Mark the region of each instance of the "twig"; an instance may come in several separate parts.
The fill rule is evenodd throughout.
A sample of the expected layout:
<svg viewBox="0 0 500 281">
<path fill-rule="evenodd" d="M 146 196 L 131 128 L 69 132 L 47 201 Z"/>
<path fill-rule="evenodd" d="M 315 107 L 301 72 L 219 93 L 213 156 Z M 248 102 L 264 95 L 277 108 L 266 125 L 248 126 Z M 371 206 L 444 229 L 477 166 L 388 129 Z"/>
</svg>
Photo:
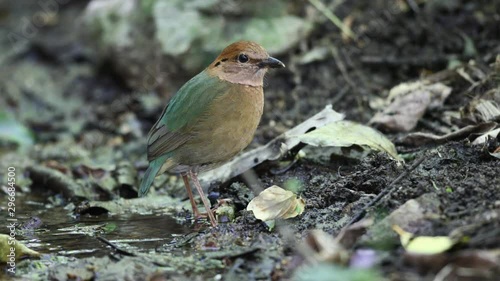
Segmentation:
<svg viewBox="0 0 500 281">
<path fill-rule="evenodd" d="M 492 130 L 497 126 L 497 122 L 486 122 L 475 125 L 469 125 L 451 133 L 447 134 L 441 136 L 427 133 L 417 132 L 408 134 L 405 138 L 397 142 L 409 146 L 414 146 L 416 147 L 424 145 L 436 145 L 445 143 L 454 140 L 458 140 L 468 138 L 466 137 L 473 133 L 479 134 L 483 134 Z"/>
<path fill-rule="evenodd" d="M 35 185 L 40 185 L 47 188 L 63 194 L 65 198 L 84 197 L 88 195 L 83 192 L 84 188 L 83 188 L 71 177 L 57 170 L 53 169 L 43 166 L 30 166 L 25 169 L 29 172 L 29 176 Z"/>
<path fill-rule="evenodd" d="M 357 40 L 357 36 L 354 33 L 348 26 L 344 25 L 340 19 L 332 12 L 319 0 L 308 0 L 312 5 L 322 13 L 336 26 L 343 32 L 352 39 Z"/>
<path fill-rule="evenodd" d="M 424 156 L 423 156 L 417 160 L 416 161 L 413 165 L 394 180 L 381 192 L 369 203 L 365 206 L 364 206 L 362 210 L 351 219 L 346 226 L 352 225 L 354 223 L 362 219 L 365 215 L 367 211 L 367 209 L 371 207 L 376 205 L 384 196 L 389 195 L 394 191 L 396 184 L 409 174 L 416 168 L 428 157 Z"/>
<path fill-rule="evenodd" d="M 333 98 L 331 101 L 331 104 L 338 104 L 338 102 L 344 98 L 344 97 L 349 91 L 351 89 L 349 85 L 345 85 Z"/>
<path fill-rule="evenodd" d="M 102 242 L 108 245 L 113 249 L 119 254 L 126 256 L 130 256 L 134 257 L 137 255 L 126 251 L 119 248 L 114 244 L 112 243 L 108 240 L 100 236 L 95 237 Z"/>
<path fill-rule="evenodd" d="M 421 11 L 420 10 L 417 3 L 416 4 L 414 0 L 406 0 L 407 3 L 412 10 L 417 14 Z"/>
<path fill-rule="evenodd" d="M 356 88 L 356 85 L 355 84 L 350 78 L 345 65 L 341 59 L 339 55 L 338 50 L 335 46 L 332 46 L 330 50 L 331 50 L 335 62 L 343 77 L 350 86 L 354 89 Z"/>
</svg>

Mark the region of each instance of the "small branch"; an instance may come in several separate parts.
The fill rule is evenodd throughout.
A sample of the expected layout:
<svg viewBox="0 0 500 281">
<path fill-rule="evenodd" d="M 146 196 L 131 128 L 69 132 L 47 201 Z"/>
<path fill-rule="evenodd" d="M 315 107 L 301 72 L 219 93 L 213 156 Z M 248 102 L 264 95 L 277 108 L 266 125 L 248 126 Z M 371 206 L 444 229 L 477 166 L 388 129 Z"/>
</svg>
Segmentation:
<svg viewBox="0 0 500 281">
<path fill-rule="evenodd" d="M 381 192 L 369 203 L 357 214 L 348 222 L 346 226 L 347 226 L 351 225 L 360 220 L 364 217 L 366 213 L 368 208 L 370 208 L 374 206 L 384 197 L 389 195 L 393 192 L 395 188 L 397 183 L 407 176 L 415 169 L 427 158 L 426 156 L 422 156 L 422 157 L 415 161 L 413 165 L 394 180 Z"/>
<path fill-rule="evenodd" d="M 78 196 L 85 197 L 85 194 L 81 193 L 82 188 L 79 184 L 74 181 L 71 177 L 57 170 L 49 168 L 42 166 L 28 166 L 27 169 L 30 178 L 33 182 L 34 185 L 39 185 L 45 188 L 54 190 L 55 192 L 62 193 L 65 198 L 72 198 Z"/>
<path fill-rule="evenodd" d="M 336 26 L 344 33 L 351 38 L 357 41 L 357 37 L 354 33 L 348 26 L 344 25 L 340 19 L 332 12 L 319 0 L 308 0 L 312 5 L 322 13 Z"/>
<path fill-rule="evenodd" d="M 137 255 L 126 251 L 119 248 L 114 244 L 112 243 L 108 240 L 100 236 L 95 237 L 100 241 L 106 244 L 116 251 L 118 253 L 125 256 L 130 256 L 134 257 Z"/>
</svg>

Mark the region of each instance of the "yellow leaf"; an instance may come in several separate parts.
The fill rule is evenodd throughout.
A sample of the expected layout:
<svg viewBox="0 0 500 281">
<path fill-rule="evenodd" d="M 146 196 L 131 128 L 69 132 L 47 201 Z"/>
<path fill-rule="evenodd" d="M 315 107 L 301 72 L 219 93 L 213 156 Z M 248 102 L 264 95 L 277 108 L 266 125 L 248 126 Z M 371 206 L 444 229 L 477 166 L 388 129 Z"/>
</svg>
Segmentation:
<svg viewBox="0 0 500 281">
<path fill-rule="evenodd" d="M 415 236 L 411 233 L 405 231 L 400 227 L 394 224 L 392 227 L 394 231 L 398 233 L 402 245 L 408 253 L 417 254 L 425 254 L 429 255 L 442 253 L 450 249 L 456 242 L 447 236 Z"/>
<path fill-rule="evenodd" d="M 305 202 L 302 198 L 298 197 L 292 192 L 284 189 L 278 186 L 274 185 L 261 192 L 258 196 L 251 200 L 246 209 L 253 212 L 255 217 L 263 221 L 273 220 L 279 218 L 286 219 L 295 217 L 304 211 Z"/>
<path fill-rule="evenodd" d="M 0 262 L 3 263 L 13 262 L 20 259 L 22 257 L 39 257 L 40 253 L 30 249 L 23 244 L 7 235 L 3 234 L 0 234 Z"/>
</svg>

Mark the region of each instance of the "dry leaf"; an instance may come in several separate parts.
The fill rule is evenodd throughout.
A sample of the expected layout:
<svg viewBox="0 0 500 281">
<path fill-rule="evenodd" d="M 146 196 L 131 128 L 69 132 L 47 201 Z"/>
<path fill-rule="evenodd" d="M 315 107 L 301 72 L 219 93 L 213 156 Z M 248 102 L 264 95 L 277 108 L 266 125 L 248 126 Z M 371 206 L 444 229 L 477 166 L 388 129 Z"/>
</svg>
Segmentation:
<svg viewBox="0 0 500 281">
<path fill-rule="evenodd" d="M 301 214 L 304 211 L 305 203 L 303 199 L 299 197 L 299 198 L 292 192 L 284 189 L 278 186 L 274 185 L 261 192 L 258 196 L 251 200 L 247 207 L 247 211 L 253 211 L 255 218 L 265 221 L 281 218 L 285 219 L 294 217 Z"/>
<path fill-rule="evenodd" d="M 346 147 L 354 145 L 367 146 L 375 150 L 386 152 L 396 160 L 400 161 L 401 159 L 398 155 L 394 144 L 381 133 L 370 127 L 353 122 L 343 120 L 345 121 L 337 121 L 303 135 L 297 136 L 297 139 L 304 143 L 315 146 L 323 147 L 325 146 L 342 147 Z"/>
<path fill-rule="evenodd" d="M 492 121 L 498 120 L 500 116 L 500 107 L 496 101 L 494 100 L 494 96 L 492 97 L 485 94 L 483 98 L 474 99 L 461 111 L 462 119 L 466 119 L 470 120 L 475 123 L 487 122 Z"/>
<path fill-rule="evenodd" d="M 492 139 L 496 138 L 499 134 L 500 132 L 500 128 L 497 129 L 493 130 L 492 130 L 486 133 L 485 133 L 477 138 L 472 142 L 472 145 L 480 145 L 485 143 L 488 139 Z"/>
<path fill-rule="evenodd" d="M 340 233 L 337 235 L 336 240 L 339 244 L 346 248 L 350 248 L 354 246 L 361 236 L 365 234 L 368 228 L 369 228 L 373 225 L 374 221 L 371 217 L 357 222 L 351 225 L 349 225 L 341 229 Z"/>
<path fill-rule="evenodd" d="M 339 241 L 329 234 L 319 229 L 314 229 L 309 232 L 305 240 L 305 244 L 306 244 L 313 254 L 312 258 L 316 261 L 325 262 L 333 262 L 339 264 L 346 264 L 349 259 L 349 252 L 339 242 Z"/>
<path fill-rule="evenodd" d="M 388 98 L 391 102 L 389 106 L 382 112 L 377 114 L 370 120 L 369 124 L 376 124 L 387 130 L 396 131 L 409 131 L 413 129 L 424 114 L 428 108 L 435 108 L 440 107 L 451 92 L 451 88 L 441 83 L 425 84 L 429 81 L 418 81 L 411 83 L 403 83 L 396 86 L 391 90 Z"/>
<path fill-rule="evenodd" d="M 500 159 L 500 152 L 496 152 L 492 153 L 489 153 L 490 155 L 498 159 Z"/>
</svg>

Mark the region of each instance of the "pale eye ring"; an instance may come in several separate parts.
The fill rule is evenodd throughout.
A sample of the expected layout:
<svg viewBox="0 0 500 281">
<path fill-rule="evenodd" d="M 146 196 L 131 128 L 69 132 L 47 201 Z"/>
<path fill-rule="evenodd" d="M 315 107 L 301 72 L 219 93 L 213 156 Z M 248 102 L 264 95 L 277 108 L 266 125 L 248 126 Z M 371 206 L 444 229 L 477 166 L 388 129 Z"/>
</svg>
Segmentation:
<svg viewBox="0 0 500 281">
<path fill-rule="evenodd" d="M 241 63 L 245 63 L 249 61 L 249 60 L 248 56 L 244 54 L 240 54 L 238 57 L 238 61 Z"/>
</svg>

